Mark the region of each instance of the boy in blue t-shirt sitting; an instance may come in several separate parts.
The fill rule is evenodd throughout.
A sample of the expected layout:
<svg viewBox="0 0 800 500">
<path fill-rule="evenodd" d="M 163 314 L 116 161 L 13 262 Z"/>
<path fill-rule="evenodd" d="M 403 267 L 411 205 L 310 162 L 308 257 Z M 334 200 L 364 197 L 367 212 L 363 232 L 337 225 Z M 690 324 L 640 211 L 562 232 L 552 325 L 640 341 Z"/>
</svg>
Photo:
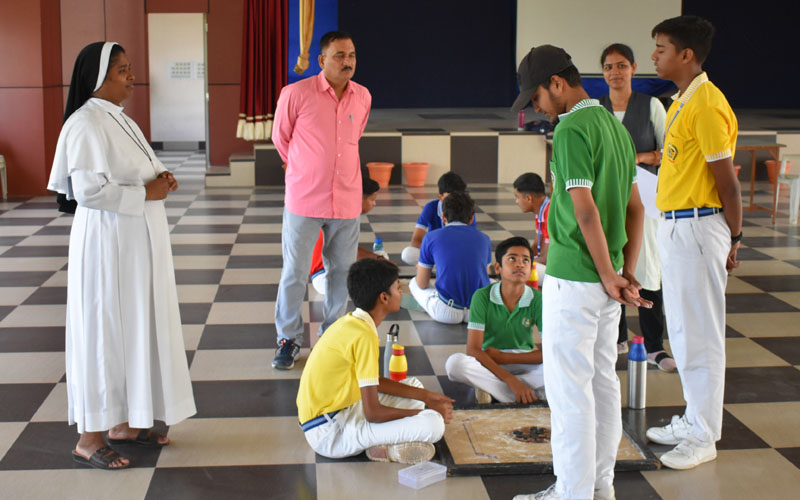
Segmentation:
<svg viewBox="0 0 800 500">
<path fill-rule="evenodd" d="M 439 193 L 436 200 L 432 200 L 425 205 L 419 217 L 414 230 L 410 246 L 404 248 L 401 255 L 401 259 L 408 265 L 415 265 L 418 263 L 420 248 L 426 232 L 430 232 L 444 227 L 444 223 L 442 219 L 442 202 L 450 193 L 457 192 L 466 192 L 467 185 L 460 176 L 453 172 L 447 172 L 440 177 L 438 181 L 438 187 Z M 474 218 L 470 225 L 475 226 L 476 222 Z"/>
<path fill-rule="evenodd" d="M 472 293 L 490 283 L 486 267 L 491 264 L 491 243 L 489 237 L 470 224 L 474 221 L 474 202 L 468 194 L 458 191 L 449 194 L 443 201 L 443 218 L 445 225 L 442 229 L 428 233 L 422 241 L 416 277 L 410 280 L 409 288 L 414 298 L 434 320 L 444 323 L 455 324 L 467 321 Z M 431 270 L 435 266 L 438 271 L 434 287 L 430 286 Z"/>
</svg>

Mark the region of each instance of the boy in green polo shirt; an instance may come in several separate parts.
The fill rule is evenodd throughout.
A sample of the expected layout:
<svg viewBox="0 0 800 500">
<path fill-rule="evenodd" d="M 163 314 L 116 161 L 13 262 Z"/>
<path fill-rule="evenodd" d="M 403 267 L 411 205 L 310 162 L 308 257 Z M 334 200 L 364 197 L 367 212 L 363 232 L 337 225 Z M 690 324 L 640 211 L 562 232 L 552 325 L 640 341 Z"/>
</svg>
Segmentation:
<svg viewBox="0 0 800 500">
<path fill-rule="evenodd" d="M 620 303 L 647 307 L 653 304 L 640 298 L 634 272 L 641 242 L 644 211 L 635 182 L 635 149 L 630 135 L 621 123 L 596 100 L 590 98 L 581 85 L 580 74 L 564 49 L 545 44 L 531 50 L 519 66 L 520 94 L 512 109 L 517 110 L 532 102 L 536 111 L 544 113 L 557 123 L 554 131 L 551 167 L 553 183 L 549 220 L 550 244 L 543 290 L 542 347 L 544 363 L 544 377 L 551 414 L 551 443 L 556 483 L 544 491 L 534 494 L 516 496 L 514 500 L 615 499 L 613 483 L 616 455 L 622 433 L 620 383 L 615 371 Z"/>
<path fill-rule="evenodd" d="M 446 363 L 446 371 L 450 380 L 474 386 L 479 404 L 491 403 L 491 396 L 503 403 L 530 403 L 544 397 L 544 386 L 541 350 L 535 349 L 533 334 L 534 325 L 541 330 L 542 306 L 541 293 L 526 285 L 531 269 L 531 248 L 527 240 L 521 237 L 512 237 L 498 244 L 495 254 L 495 271 L 501 277 L 501 281 L 479 289 L 473 294 L 470 309 L 466 354 L 458 353 L 449 357 Z"/>
</svg>

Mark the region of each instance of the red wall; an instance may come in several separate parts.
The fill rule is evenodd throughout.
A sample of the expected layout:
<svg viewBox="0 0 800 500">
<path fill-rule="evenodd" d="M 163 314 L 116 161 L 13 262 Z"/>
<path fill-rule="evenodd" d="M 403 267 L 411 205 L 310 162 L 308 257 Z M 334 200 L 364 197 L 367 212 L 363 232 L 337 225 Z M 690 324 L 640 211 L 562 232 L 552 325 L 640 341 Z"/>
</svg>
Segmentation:
<svg viewBox="0 0 800 500">
<path fill-rule="evenodd" d="M 122 45 L 131 61 L 136 78 L 136 90 L 133 97 L 124 103 L 126 113 L 136 120 L 146 136 L 150 137 L 147 13 L 167 13 L 196 12 L 207 13 L 208 29 L 209 112 L 210 132 L 208 147 L 212 165 L 227 165 L 231 153 L 252 151 L 252 144 L 235 138 L 239 104 L 240 62 L 244 0 L 29 0 L 24 2 L 0 2 L 0 83 L 0 154 L 5 155 L 8 171 L 9 193 L 13 195 L 31 195 L 44 194 L 62 121 L 63 109 L 76 56 L 86 44 L 102 40 L 116 41 Z"/>
</svg>

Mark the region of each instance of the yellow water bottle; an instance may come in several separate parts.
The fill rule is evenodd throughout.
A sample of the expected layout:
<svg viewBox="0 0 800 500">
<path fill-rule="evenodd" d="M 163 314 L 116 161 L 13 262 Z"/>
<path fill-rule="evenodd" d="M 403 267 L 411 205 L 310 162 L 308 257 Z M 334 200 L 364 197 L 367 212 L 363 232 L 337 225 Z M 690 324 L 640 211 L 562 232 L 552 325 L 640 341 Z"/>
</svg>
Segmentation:
<svg viewBox="0 0 800 500">
<path fill-rule="evenodd" d="M 389 364 L 389 374 L 391 379 L 397 381 L 403 380 L 407 377 L 408 365 L 404 350 L 404 346 L 399 344 L 393 344 L 392 349 L 392 353 Z"/>
<path fill-rule="evenodd" d="M 538 289 L 538 279 L 539 281 L 538 271 L 536 266 L 536 262 L 532 262 L 531 274 L 528 281 L 527 282 L 528 285 L 534 288 Z"/>
</svg>

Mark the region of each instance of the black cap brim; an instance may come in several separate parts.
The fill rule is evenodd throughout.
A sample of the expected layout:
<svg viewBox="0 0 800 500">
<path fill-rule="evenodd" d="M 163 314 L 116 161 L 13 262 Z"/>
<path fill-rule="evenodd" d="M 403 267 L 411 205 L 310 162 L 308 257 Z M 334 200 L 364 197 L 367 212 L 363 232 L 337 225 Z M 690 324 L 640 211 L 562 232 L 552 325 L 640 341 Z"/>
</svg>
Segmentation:
<svg viewBox="0 0 800 500">
<path fill-rule="evenodd" d="M 536 88 L 532 88 L 534 89 L 521 90 L 520 93 L 514 102 L 511 108 L 511 112 L 518 112 L 526 107 L 531 104 L 531 99 L 535 92 Z"/>
</svg>

